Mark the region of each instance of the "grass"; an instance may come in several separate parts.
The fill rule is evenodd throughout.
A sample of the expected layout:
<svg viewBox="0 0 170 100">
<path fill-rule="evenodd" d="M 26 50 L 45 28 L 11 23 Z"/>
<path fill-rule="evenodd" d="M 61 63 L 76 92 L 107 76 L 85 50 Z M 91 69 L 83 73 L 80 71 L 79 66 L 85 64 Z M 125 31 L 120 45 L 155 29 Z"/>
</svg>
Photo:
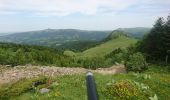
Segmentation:
<svg viewBox="0 0 170 100">
<path fill-rule="evenodd" d="M 144 84 L 149 87 L 149 88 L 152 92 L 152 96 L 154 96 L 155 93 L 157 95 L 159 100 L 169 100 L 170 98 L 170 94 L 169 96 L 170 90 L 170 72 L 168 72 L 166 68 L 157 67 L 155 66 L 151 66 L 148 71 L 147 71 L 143 73 L 133 73 L 133 72 L 126 74 L 106 75 L 97 74 L 97 73 L 94 74 L 97 86 L 99 96 L 100 100 L 111 100 L 105 95 L 104 91 L 108 83 L 115 81 L 116 82 L 124 80 L 128 80 L 137 82 L 141 84 Z M 10 99 L 15 100 L 57 100 L 87 100 L 86 86 L 85 75 L 83 74 L 79 75 L 70 75 L 60 76 L 53 78 L 53 83 L 48 87 L 50 90 L 50 92 L 45 94 L 40 94 L 39 92 L 35 91 L 28 91 L 18 96 L 13 97 Z M 150 98 L 146 96 L 144 97 L 146 98 L 141 100 L 147 100 Z M 147 76 L 151 76 L 149 78 L 145 77 Z M 158 71 L 161 70 L 161 72 Z"/>
<path fill-rule="evenodd" d="M 120 48 L 125 48 L 132 44 L 136 43 L 138 41 L 135 39 L 131 38 L 123 36 L 115 39 L 113 39 L 108 41 L 103 43 L 103 44 L 98 45 L 92 48 L 91 48 L 79 53 L 75 53 L 67 51 L 64 53 L 70 56 L 74 56 L 77 55 L 75 56 L 83 58 L 88 57 L 101 57 L 105 55 L 110 53 L 111 52 L 115 49 Z"/>
<path fill-rule="evenodd" d="M 20 79 L 19 81 L 15 82 L 13 82 L 3 85 L 0 86 L 0 99 L 5 100 L 7 100 L 11 98 L 22 94 L 28 91 L 32 90 L 34 82 L 35 84 L 35 82 L 44 83 L 42 84 L 46 83 L 47 78 L 43 76 L 41 76 L 37 78 L 28 79 L 30 80 L 24 79 Z"/>
<path fill-rule="evenodd" d="M 71 56 L 69 57 L 74 57 L 79 59 L 92 58 L 96 58 L 96 57 L 98 58 L 103 57 L 108 54 L 112 52 L 114 50 L 118 48 L 125 48 L 131 45 L 136 43 L 137 41 L 138 40 L 133 38 L 122 36 L 120 36 L 120 37 L 112 39 L 101 44 L 86 50 L 82 52 L 76 52 L 70 51 L 68 50 L 64 51 L 64 55 Z"/>
</svg>

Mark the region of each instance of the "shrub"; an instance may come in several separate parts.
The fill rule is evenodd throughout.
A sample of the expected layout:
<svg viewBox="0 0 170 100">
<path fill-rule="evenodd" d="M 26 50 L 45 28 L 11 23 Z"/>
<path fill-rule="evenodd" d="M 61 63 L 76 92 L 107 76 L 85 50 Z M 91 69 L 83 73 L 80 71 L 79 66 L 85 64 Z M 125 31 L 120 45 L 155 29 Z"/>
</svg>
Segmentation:
<svg viewBox="0 0 170 100">
<path fill-rule="evenodd" d="M 106 85 L 108 86 L 106 86 L 104 91 L 103 91 L 106 96 L 109 100 L 146 100 L 151 96 L 154 94 L 147 85 L 146 85 L 142 83 L 137 82 L 129 80 L 120 80 L 122 81 L 113 82 Z"/>
<path fill-rule="evenodd" d="M 120 100 L 130 100 L 134 98 L 137 98 L 140 93 L 140 91 L 138 87 L 133 82 L 128 80 L 123 80 L 125 81 L 122 81 L 114 83 L 107 85 L 105 93 L 109 99 Z"/>
<path fill-rule="evenodd" d="M 147 69 L 148 67 L 145 59 L 143 55 L 139 52 L 138 52 L 136 53 L 135 53 L 129 56 L 129 59 L 126 61 L 125 66 L 128 71 L 141 72 Z"/>
<path fill-rule="evenodd" d="M 115 54 L 115 62 L 122 63 L 123 60 L 124 62 L 124 56 L 123 58 L 124 54 L 122 53 L 117 53 L 119 54 Z"/>
</svg>

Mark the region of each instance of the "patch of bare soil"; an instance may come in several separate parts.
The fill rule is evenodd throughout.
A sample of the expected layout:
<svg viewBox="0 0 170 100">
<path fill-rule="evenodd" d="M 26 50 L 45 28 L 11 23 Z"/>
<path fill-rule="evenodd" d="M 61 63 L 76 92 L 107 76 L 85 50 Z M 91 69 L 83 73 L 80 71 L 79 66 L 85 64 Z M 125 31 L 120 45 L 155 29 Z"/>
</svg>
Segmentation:
<svg viewBox="0 0 170 100">
<path fill-rule="evenodd" d="M 124 65 L 114 65 L 114 66 L 107 68 L 99 68 L 93 71 L 95 72 L 103 74 L 113 74 L 122 73 L 126 73 L 126 69 L 125 69 Z"/>
<path fill-rule="evenodd" d="M 37 66 L 27 65 L 25 66 L 17 66 L 13 68 L 11 68 L 3 69 L 5 68 L 4 66 L 0 66 L 0 84 L 8 83 L 12 81 L 16 81 L 23 78 L 29 78 L 38 77 L 40 75 L 50 76 L 53 77 L 59 75 L 69 75 L 85 73 L 89 70 L 88 69 L 80 68 L 57 67 L 53 66 L 49 67 L 51 66 Z M 115 65 L 117 66 L 113 66 L 109 68 L 99 68 L 95 70 L 90 70 L 90 71 L 103 74 L 112 74 L 121 73 L 125 73 L 126 71 L 123 65 Z"/>
</svg>

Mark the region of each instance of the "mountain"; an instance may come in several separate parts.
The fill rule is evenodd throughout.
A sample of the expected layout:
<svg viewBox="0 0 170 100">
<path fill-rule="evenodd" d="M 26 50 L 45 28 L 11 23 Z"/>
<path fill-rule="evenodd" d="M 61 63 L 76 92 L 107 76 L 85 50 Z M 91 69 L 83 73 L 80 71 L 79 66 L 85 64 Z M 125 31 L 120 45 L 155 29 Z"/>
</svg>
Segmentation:
<svg viewBox="0 0 170 100">
<path fill-rule="evenodd" d="M 9 35 L 11 33 L 0 33 L 0 37 L 1 36 Z"/>
<path fill-rule="evenodd" d="M 3 42 L 9 42 L 25 44 L 38 45 L 42 45 L 47 46 L 56 47 L 65 43 L 67 43 L 77 41 L 100 41 L 107 37 L 109 35 L 110 31 L 88 31 L 84 30 L 68 29 L 46 29 L 44 30 L 36 31 L 24 32 L 16 33 L 8 35 L 2 36 L 0 36 L 0 41 Z"/>
<path fill-rule="evenodd" d="M 79 51 L 78 52 L 82 51 L 81 52 L 94 47 L 109 41 L 109 40 L 118 39 L 116 38 L 120 39 L 120 43 L 122 40 L 119 38 L 126 37 L 133 40 L 134 37 L 132 36 L 130 36 L 130 34 L 123 31 L 117 30 L 115 30 L 111 32 L 106 38 L 101 41 L 77 41 L 61 44 L 63 45 L 58 46 L 57 50 L 58 49 L 70 50 L 75 52 Z M 112 44 L 114 44 L 113 42 Z M 99 51 L 101 51 L 100 49 Z"/>
<path fill-rule="evenodd" d="M 125 32 L 129 35 L 136 38 L 142 38 L 145 34 L 150 33 L 148 32 L 152 29 L 151 28 L 141 27 L 137 27 L 133 28 L 121 28 L 117 29 L 117 30 Z"/>
<path fill-rule="evenodd" d="M 124 36 L 126 37 L 130 37 L 130 34 L 121 30 L 115 30 L 113 31 L 108 35 L 109 36 L 102 41 L 106 41 L 110 40 Z M 133 37 L 132 35 L 131 37 Z"/>
<path fill-rule="evenodd" d="M 65 49 L 76 51 L 80 51 L 84 50 L 101 43 L 100 41 L 106 40 L 110 38 L 114 38 L 110 35 L 117 36 L 112 34 L 122 33 L 120 32 L 127 33 L 123 35 L 125 35 L 137 38 L 142 38 L 144 34 L 149 32 L 150 30 L 150 28 L 138 27 L 134 28 L 120 28 L 113 31 L 89 31 L 85 30 L 69 29 L 48 29 L 35 31 L 23 32 L 19 32 L 17 33 L 0 36 L 0 41 L 3 42 L 9 42 L 22 44 L 37 45 L 47 46 L 56 48 Z"/>
</svg>

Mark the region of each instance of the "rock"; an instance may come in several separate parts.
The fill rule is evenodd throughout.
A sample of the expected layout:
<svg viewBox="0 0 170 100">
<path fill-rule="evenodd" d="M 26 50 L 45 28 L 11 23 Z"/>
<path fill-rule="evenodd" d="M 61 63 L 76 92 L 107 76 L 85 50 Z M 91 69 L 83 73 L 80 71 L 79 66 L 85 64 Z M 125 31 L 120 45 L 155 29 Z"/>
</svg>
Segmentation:
<svg viewBox="0 0 170 100">
<path fill-rule="evenodd" d="M 46 88 L 42 88 L 41 90 L 40 88 L 40 92 L 41 94 L 48 93 L 50 90 Z"/>
<path fill-rule="evenodd" d="M 15 77 L 17 76 L 17 73 L 14 73 L 10 76 Z"/>
<path fill-rule="evenodd" d="M 11 65 L 6 65 L 6 67 L 11 67 Z"/>
<path fill-rule="evenodd" d="M 117 66 L 121 65 L 119 63 L 115 62 L 115 65 Z"/>
</svg>

